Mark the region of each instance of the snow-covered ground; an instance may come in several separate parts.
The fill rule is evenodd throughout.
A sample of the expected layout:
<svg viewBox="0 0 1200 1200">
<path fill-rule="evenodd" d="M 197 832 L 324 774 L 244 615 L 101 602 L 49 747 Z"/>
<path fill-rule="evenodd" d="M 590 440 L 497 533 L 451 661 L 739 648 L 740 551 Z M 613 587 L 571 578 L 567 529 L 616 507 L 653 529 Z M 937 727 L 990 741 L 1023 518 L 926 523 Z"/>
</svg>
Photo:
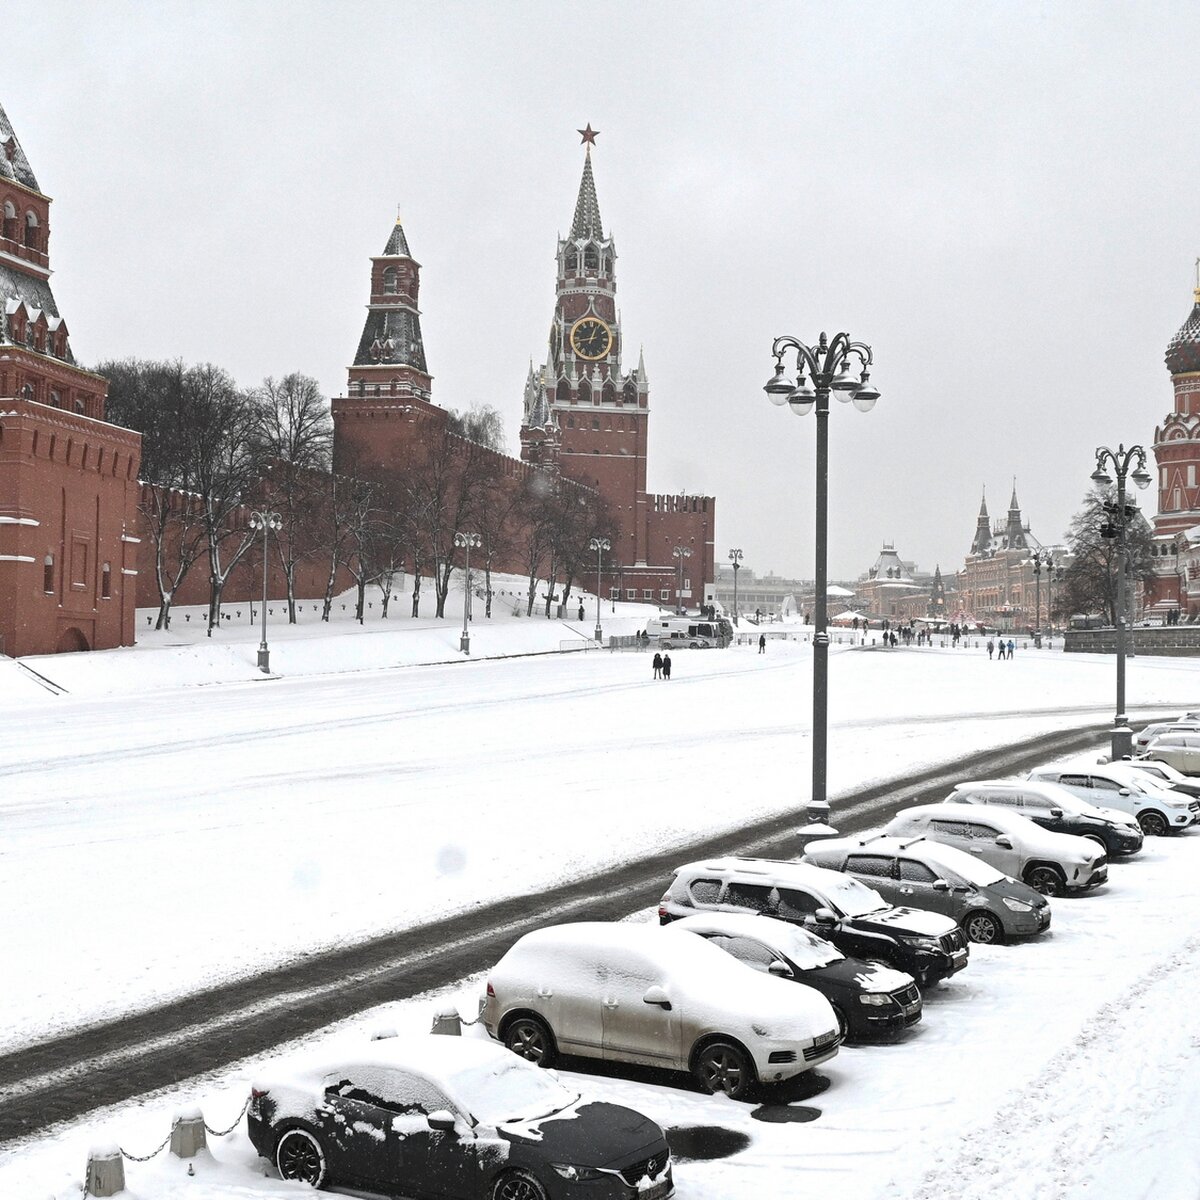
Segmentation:
<svg viewBox="0 0 1200 1200">
<path fill-rule="evenodd" d="M 677 654 L 671 682 L 652 682 L 645 653 L 538 654 L 591 632 L 585 623 L 507 618 L 475 623 L 472 650 L 497 657 L 460 662 L 455 623 L 340 636 L 328 629 L 279 640 L 278 679 L 254 679 L 255 634 L 248 629 L 178 644 L 30 662 L 70 694 L 10 684 L 16 668 L 0 674 L 0 726 L 7 732 L 0 812 L 0 898 L 6 978 L 0 993 L 0 1038 L 9 1047 L 291 957 L 562 880 L 792 806 L 806 792 L 811 651 L 805 642 Z M 742 1107 L 672 1088 L 588 1076 L 591 1090 L 618 1094 L 667 1125 L 725 1123 L 752 1136 L 747 1151 L 719 1163 L 680 1165 L 680 1196 L 836 1194 L 847 1197 L 1072 1197 L 1091 1172 L 1091 1197 L 1150 1195 L 1112 1182 L 1136 1177 L 1164 1128 L 1185 1136 L 1176 1094 L 1195 1094 L 1200 1038 L 1194 999 L 1200 938 L 1200 835 L 1151 845 L 1140 861 L 1116 866 L 1102 894 L 1055 904 L 1055 930 L 1043 943 L 975 951 L 970 969 L 937 993 L 917 1034 L 900 1046 L 848 1048 L 834 1061 L 812 1125 L 767 1126 Z M 831 791 L 836 797 L 919 766 L 1111 713 L 1113 660 L 1030 650 L 1001 664 L 972 649 L 844 649 L 831 659 Z M 200 1099 L 212 1125 L 228 1124 L 244 1097 L 245 1067 L 0 1156 L 0 1197 L 67 1197 L 102 1126 L 139 1154 L 161 1142 L 173 1103 Z M 242 1133 L 216 1143 L 194 1179 L 163 1157 L 128 1175 L 135 1198 L 271 1195 Z M 1142 657 L 1129 662 L 1130 709 L 1195 705 L 1200 664 Z M 413 1001 L 329 1035 L 356 1038 L 372 1023 L 427 1025 L 429 1005 Z M 1176 1196 L 1196 1162 L 1180 1153 L 1175 1168 L 1156 1158 L 1156 1196 Z M 189 671 L 143 669 L 160 654 L 193 664 Z M 648 609 L 615 616 L 636 629 Z"/>
</svg>

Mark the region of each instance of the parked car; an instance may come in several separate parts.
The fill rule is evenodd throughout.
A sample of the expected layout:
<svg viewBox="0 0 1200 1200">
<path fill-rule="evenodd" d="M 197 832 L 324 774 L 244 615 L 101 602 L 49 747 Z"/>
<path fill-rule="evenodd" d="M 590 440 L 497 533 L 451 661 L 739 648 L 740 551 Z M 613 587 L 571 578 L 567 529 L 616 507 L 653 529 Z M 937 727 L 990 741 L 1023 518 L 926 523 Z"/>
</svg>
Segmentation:
<svg viewBox="0 0 1200 1200">
<path fill-rule="evenodd" d="M 1160 787 L 1165 786 L 1172 792 L 1177 792 L 1184 796 L 1200 799 L 1200 781 L 1183 774 L 1168 763 L 1162 761 L 1143 758 L 1122 758 L 1119 763 L 1133 768 L 1138 771 L 1151 776 Z"/>
<path fill-rule="evenodd" d="M 1107 854 L 1093 842 L 1075 836 L 1047 831 L 1016 812 L 990 807 L 985 811 L 955 803 L 904 808 L 885 826 L 884 833 L 899 837 L 923 836 L 975 855 L 1005 875 L 1021 880 L 1043 895 L 1054 896 L 1090 890 L 1107 880 Z"/>
<path fill-rule="evenodd" d="M 810 843 L 804 856 L 807 862 L 848 873 L 880 893 L 886 899 L 942 913 L 956 921 L 971 941 L 986 944 L 1041 933 L 1051 925 L 1051 908 L 1045 897 L 1024 883 L 1008 877 L 971 854 L 923 837 L 905 839 L 879 835 L 867 838 L 832 838 Z"/>
<path fill-rule="evenodd" d="M 1136 769 L 1120 762 L 1094 766 L 1068 764 L 1034 769 L 1029 772 L 1028 779 L 1056 783 L 1091 803 L 1130 812 L 1136 819 L 1146 836 L 1160 836 L 1177 829 L 1187 828 L 1200 813 L 1200 802 L 1158 786 Z"/>
<path fill-rule="evenodd" d="M 482 1019 L 489 1034 L 523 1057 L 549 1067 L 559 1053 L 633 1063 L 691 1072 L 704 1088 L 739 1100 L 758 1083 L 790 1079 L 835 1056 L 840 1042 L 838 1023 L 828 1002 L 816 991 L 798 989 L 784 979 L 749 971 L 717 947 L 684 932 L 628 923 L 577 923 L 539 929 L 520 938 L 489 973 Z"/>
<path fill-rule="evenodd" d="M 1109 816 L 1068 790 L 1052 783 L 1037 781 L 986 781 L 960 782 L 947 797 L 944 802 L 1002 807 L 1015 811 L 1045 829 L 1088 838 L 1102 846 L 1110 857 L 1128 856 L 1142 850 L 1144 837 L 1140 828 L 1133 819 L 1115 813 Z"/>
<path fill-rule="evenodd" d="M 1200 732 L 1200 721 L 1188 717 L 1172 720 L 1160 721 L 1149 724 L 1134 734 L 1132 746 L 1136 752 L 1142 752 L 1155 737 L 1168 732 L 1193 731 Z"/>
<path fill-rule="evenodd" d="M 965 936 L 952 919 L 916 908 L 889 906 L 878 893 L 842 873 L 803 863 L 743 858 L 724 858 L 682 866 L 660 902 L 659 919 L 662 924 L 700 912 L 731 912 L 770 916 L 806 927 L 848 955 L 882 962 L 915 978 L 922 987 L 933 984 L 966 967 L 969 955 Z"/>
<path fill-rule="evenodd" d="M 1190 733 L 1180 732 L 1167 732 L 1154 737 L 1143 750 L 1143 757 L 1148 760 L 1165 762 L 1184 774 L 1190 776 L 1200 775 L 1200 728 Z"/>
<path fill-rule="evenodd" d="M 283 1178 L 319 1187 L 334 1183 L 407 1196 L 499 1200 L 647 1200 L 664 1200 L 673 1194 L 671 1154 L 661 1128 L 642 1114 L 622 1106 L 585 1099 L 552 1077 L 484 1039 L 423 1036 L 372 1041 L 360 1054 L 277 1076 L 265 1075 L 253 1085 L 247 1117 L 249 1137 L 258 1153 L 272 1161 Z"/>
<path fill-rule="evenodd" d="M 841 1039 L 869 1037 L 902 1030 L 922 1020 L 922 998 L 913 977 L 877 963 L 846 957 L 829 942 L 795 925 L 772 918 L 738 913 L 706 913 L 684 918 L 671 927 L 699 935 L 754 970 L 777 975 L 818 991 L 828 1000 L 837 1018 Z"/>
</svg>

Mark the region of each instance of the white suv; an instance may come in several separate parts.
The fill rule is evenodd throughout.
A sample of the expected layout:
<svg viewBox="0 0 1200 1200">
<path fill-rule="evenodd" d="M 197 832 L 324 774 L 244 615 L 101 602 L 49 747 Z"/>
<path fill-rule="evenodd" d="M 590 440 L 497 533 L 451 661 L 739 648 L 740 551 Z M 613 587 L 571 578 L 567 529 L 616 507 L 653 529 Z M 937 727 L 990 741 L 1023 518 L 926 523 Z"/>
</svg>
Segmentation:
<svg viewBox="0 0 1200 1200">
<path fill-rule="evenodd" d="M 1200 813 L 1200 802 L 1179 793 L 1155 786 L 1154 781 L 1127 764 L 1111 763 L 1103 766 L 1073 765 L 1038 768 L 1028 773 L 1028 779 L 1056 783 L 1092 804 L 1124 811 L 1134 815 L 1146 836 L 1160 836 L 1172 831 L 1186 829 Z"/>
<path fill-rule="evenodd" d="M 886 835 L 905 837 L 920 836 L 972 853 L 1008 877 L 1021 880 L 1044 895 L 1055 896 L 1089 890 L 1107 881 L 1107 856 L 1101 847 L 1086 838 L 1047 831 L 1018 813 L 997 807 L 978 808 L 958 803 L 912 807 L 902 810 L 883 828 Z"/>
</svg>

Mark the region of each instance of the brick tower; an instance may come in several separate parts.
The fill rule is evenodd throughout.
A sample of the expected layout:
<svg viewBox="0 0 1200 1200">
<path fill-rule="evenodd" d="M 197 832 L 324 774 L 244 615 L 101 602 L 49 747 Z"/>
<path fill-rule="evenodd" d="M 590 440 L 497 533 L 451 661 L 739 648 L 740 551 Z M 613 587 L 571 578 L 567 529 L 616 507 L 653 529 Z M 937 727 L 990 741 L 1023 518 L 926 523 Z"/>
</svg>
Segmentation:
<svg viewBox="0 0 1200 1200">
<path fill-rule="evenodd" d="M 60 316 L 49 282 L 49 197 L 43 194 L 4 111 L 0 108 L 0 525 L 0 652 L 13 656 L 126 645 L 134 641 L 135 560 L 141 435 L 105 422 L 106 380 L 77 366 L 64 319 Z"/>
</svg>

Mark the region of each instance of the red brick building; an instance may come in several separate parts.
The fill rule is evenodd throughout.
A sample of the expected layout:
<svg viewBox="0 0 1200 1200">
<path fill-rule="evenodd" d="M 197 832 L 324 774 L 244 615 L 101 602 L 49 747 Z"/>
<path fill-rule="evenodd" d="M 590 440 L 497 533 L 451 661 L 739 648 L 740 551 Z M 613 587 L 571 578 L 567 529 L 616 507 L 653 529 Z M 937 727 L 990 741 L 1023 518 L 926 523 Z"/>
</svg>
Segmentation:
<svg viewBox="0 0 1200 1200">
<path fill-rule="evenodd" d="M 556 296 L 546 361 L 526 377 L 520 451 L 525 462 L 560 471 L 563 476 L 596 488 L 607 503 L 618 530 L 607 587 L 632 600 L 675 601 L 678 580 L 676 546 L 691 551 L 684 561 L 681 603 L 694 605 L 703 601 L 706 584 L 714 582 L 715 498 L 708 496 L 648 494 L 647 469 L 650 412 L 648 379 L 642 354 L 635 369 L 623 370 L 623 333 L 616 306 L 615 241 L 603 229 L 596 191 L 589 143 L 570 232 L 557 246 Z M 589 127 L 585 142 L 594 139 Z"/>
<path fill-rule="evenodd" d="M 10 656 L 132 645 L 136 575 L 138 475 L 141 435 L 105 422 L 106 381 L 76 366 L 65 320 L 60 316 L 49 282 L 49 197 L 42 193 L 4 110 L 0 109 L 0 522 L 0 651 Z"/>
</svg>

